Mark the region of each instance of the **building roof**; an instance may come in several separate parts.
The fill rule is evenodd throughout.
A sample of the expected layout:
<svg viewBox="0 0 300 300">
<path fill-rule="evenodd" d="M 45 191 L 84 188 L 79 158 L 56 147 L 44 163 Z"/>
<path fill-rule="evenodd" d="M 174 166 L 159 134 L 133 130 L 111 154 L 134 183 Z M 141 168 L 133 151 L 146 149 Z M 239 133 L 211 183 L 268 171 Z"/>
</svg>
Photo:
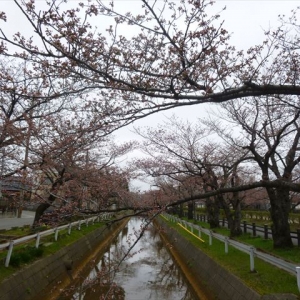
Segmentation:
<svg viewBox="0 0 300 300">
<path fill-rule="evenodd" d="M 25 190 L 29 191 L 30 190 L 30 186 L 29 185 L 22 182 L 22 178 L 18 177 L 8 177 L 10 178 L 5 178 L 1 180 L 0 181 L 0 190 L 3 191 L 18 191 Z"/>
</svg>

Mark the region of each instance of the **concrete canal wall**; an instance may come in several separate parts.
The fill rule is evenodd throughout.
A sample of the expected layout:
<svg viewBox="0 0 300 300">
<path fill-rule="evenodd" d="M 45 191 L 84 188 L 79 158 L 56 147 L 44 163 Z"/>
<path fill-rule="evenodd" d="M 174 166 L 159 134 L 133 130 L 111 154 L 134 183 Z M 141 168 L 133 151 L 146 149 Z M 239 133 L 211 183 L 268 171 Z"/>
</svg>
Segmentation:
<svg viewBox="0 0 300 300">
<path fill-rule="evenodd" d="M 201 296 L 201 291 L 206 288 L 208 293 L 211 292 L 211 296 L 208 296 L 206 299 L 233 300 L 257 300 L 261 299 L 261 296 L 241 282 L 238 278 L 223 268 L 182 236 L 174 229 L 168 227 L 164 221 L 157 217 L 155 224 L 161 227 L 160 233 L 165 241 L 169 246 L 170 251 L 188 278 L 195 291 L 198 295 L 200 299 L 205 299 L 205 298 L 205 296 Z M 186 274 L 186 268 L 189 273 Z"/>
<path fill-rule="evenodd" d="M 112 241 L 119 233 L 123 227 L 128 223 L 127 219 L 114 224 L 109 227 L 102 227 L 90 233 L 76 242 L 60 250 L 56 253 L 52 255 L 37 261 L 21 270 L 0 284 L 0 300 L 30 300 L 35 299 L 37 300 L 56 299 L 59 294 L 59 290 L 65 287 L 82 271 L 89 261 L 95 257 L 100 250 L 109 246 Z"/>
</svg>

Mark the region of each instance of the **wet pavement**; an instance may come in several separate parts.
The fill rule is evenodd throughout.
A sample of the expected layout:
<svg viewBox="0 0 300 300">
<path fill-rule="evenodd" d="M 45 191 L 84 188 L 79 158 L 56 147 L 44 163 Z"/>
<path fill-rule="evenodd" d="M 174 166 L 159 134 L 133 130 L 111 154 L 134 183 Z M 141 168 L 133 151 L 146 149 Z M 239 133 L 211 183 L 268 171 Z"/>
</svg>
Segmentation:
<svg viewBox="0 0 300 300">
<path fill-rule="evenodd" d="M 17 218 L 14 214 L 10 213 L 0 214 L 0 230 L 3 229 L 10 229 L 13 227 L 21 227 L 25 225 L 32 225 L 33 223 L 35 212 L 31 211 L 26 211 L 25 209 L 22 213 L 21 218 Z"/>
</svg>

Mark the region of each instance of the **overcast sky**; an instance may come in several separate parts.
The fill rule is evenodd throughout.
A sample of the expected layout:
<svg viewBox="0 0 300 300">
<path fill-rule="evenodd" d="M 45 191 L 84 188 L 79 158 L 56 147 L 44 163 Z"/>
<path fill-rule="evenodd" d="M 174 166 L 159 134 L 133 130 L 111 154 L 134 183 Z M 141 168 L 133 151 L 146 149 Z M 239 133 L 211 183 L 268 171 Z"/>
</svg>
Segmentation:
<svg viewBox="0 0 300 300">
<path fill-rule="evenodd" d="M 216 0 L 216 4 L 212 8 L 214 12 L 218 12 L 226 5 L 226 10 L 221 15 L 221 19 L 225 21 L 224 26 L 232 35 L 231 43 L 240 49 L 246 49 L 256 44 L 260 44 L 264 38 L 263 30 L 271 28 L 276 28 L 278 24 L 278 15 L 291 15 L 291 10 L 296 8 L 300 4 L 298 0 L 291 1 L 281 0 L 274 1 L 268 0 L 255 0 L 251 1 L 247 0 Z M 182 107 L 165 112 L 155 114 L 139 121 L 135 122 L 133 126 L 154 126 L 162 121 L 166 116 L 170 117 L 173 113 L 181 118 L 193 121 L 206 115 L 210 105 L 204 105 L 200 105 L 188 107 Z M 26 21 L 21 17 L 19 12 L 12 0 L 0 0 L 0 10 L 7 12 L 8 17 L 8 21 L 5 25 L 2 21 L 0 25 L 7 32 L 26 31 Z M 115 132 L 115 135 L 118 141 L 123 142 L 137 138 L 132 132 L 132 125 Z M 125 9 L 136 8 L 139 0 L 117 0 L 119 4 L 124 5 Z M 142 190 L 149 188 L 149 185 L 136 181 L 131 185 Z M 45 0 L 37 0 L 37 4 L 41 5 Z M 127 158 L 129 159 L 133 156 L 140 155 L 136 152 Z M 79 2 L 81 1 L 71 0 L 71 3 Z"/>
<path fill-rule="evenodd" d="M 276 28 L 279 23 L 278 18 L 279 15 L 291 16 L 291 10 L 296 8 L 300 1 L 291 1 L 279 0 L 275 1 L 267 0 L 264 1 L 260 0 L 217 0 L 214 8 L 217 11 L 226 5 L 226 10 L 221 14 L 221 18 L 225 21 L 224 26 L 232 35 L 231 42 L 238 48 L 247 49 L 256 44 L 260 44 L 264 38 L 264 30 L 271 28 Z M 137 127 L 142 126 L 154 126 L 162 121 L 165 117 L 169 117 L 174 114 L 179 117 L 190 121 L 194 121 L 200 118 L 207 116 L 207 112 L 212 106 L 208 104 L 202 104 L 202 105 L 182 107 L 155 114 L 146 118 L 135 122 L 134 124 L 122 129 L 115 133 L 116 136 L 119 141 L 125 141 L 137 138 L 132 132 L 133 126 Z M 143 190 L 149 189 L 150 185 L 139 181 L 133 181 L 131 186 Z M 139 152 L 134 152 L 131 156 L 139 155 Z"/>
</svg>

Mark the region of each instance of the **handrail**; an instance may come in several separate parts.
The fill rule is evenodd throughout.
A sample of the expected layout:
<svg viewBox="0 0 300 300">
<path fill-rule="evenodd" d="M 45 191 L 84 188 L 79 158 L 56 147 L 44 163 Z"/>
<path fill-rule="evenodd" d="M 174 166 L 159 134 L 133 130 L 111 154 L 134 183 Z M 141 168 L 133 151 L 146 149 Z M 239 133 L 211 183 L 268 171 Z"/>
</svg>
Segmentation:
<svg viewBox="0 0 300 300">
<path fill-rule="evenodd" d="M 244 252 L 250 255 L 250 268 L 252 272 L 254 269 L 254 263 L 252 255 L 253 255 L 260 259 L 264 260 L 264 261 L 282 269 L 293 275 L 297 277 L 297 281 L 299 290 L 300 292 L 300 266 L 286 261 L 277 257 L 271 255 L 260 251 L 256 249 L 252 246 L 247 245 L 229 238 L 217 233 L 213 233 L 211 230 L 203 228 L 199 225 L 194 224 L 168 214 L 163 214 L 167 219 L 172 221 L 185 224 L 186 228 L 188 226 L 196 230 L 200 230 L 207 235 L 215 238 L 223 242 L 228 242 L 232 246 L 239 250 Z"/>
<path fill-rule="evenodd" d="M 8 247 L 8 252 L 6 257 L 5 266 L 8 267 L 9 265 L 10 259 L 13 249 L 14 246 L 35 239 L 37 240 L 35 248 L 39 248 L 39 242 L 40 238 L 54 233 L 55 235 L 55 240 L 57 240 L 58 232 L 63 229 L 69 228 L 69 233 L 70 235 L 70 230 L 72 226 L 78 225 L 78 229 L 80 230 L 80 226 L 82 225 L 82 222 L 86 222 L 86 224 L 91 221 L 95 221 L 96 219 L 101 220 L 99 219 L 103 220 L 106 218 L 110 218 L 111 214 L 112 213 L 103 213 L 103 214 L 80 220 L 53 228 L 33 234 L 16 239 L 13 240 L 13 239 L 8 242 L 1 244 L 0 245 L 0 250 L 7 249 Z"/>
</svg>

